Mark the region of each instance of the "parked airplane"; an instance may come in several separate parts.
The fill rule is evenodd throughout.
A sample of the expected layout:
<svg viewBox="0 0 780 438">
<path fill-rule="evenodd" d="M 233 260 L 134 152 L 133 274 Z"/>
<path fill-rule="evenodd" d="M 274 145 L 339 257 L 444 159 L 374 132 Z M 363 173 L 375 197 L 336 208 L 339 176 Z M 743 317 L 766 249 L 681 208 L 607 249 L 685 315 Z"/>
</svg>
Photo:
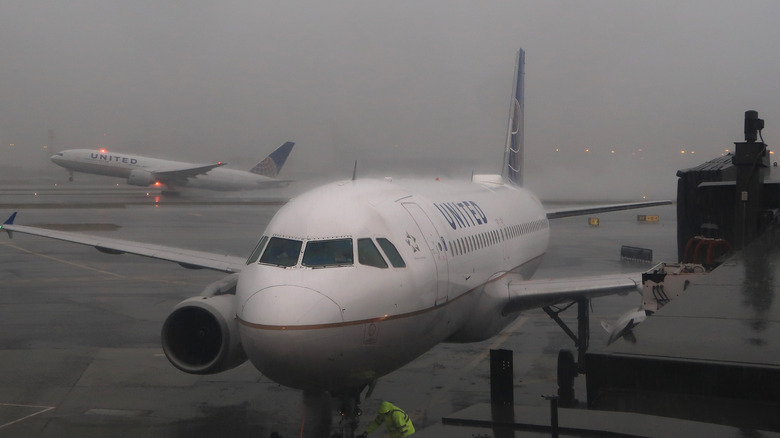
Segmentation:
<svg viewBox="0 0 780 438">
<path fill-rule="evenodd" d="M 518 51 L 504 163 L 504 175 L 474 175 L 471 182 L 427 180 L 409 181 L 355 179 L 328 184 L 296 197 L 275 214 L 248 258 L 243 258 L 18 225 L 14 225 L 15 213 L 1 227 L 7 231 L 24 233 L 84 244 L 112 254 L 129 253 L 176 262 L 186 267 L 206 268 L 231 273 L 196 296 L 178 304 L 163 324 L 162 344 L 169 361 L 182 371 L 197 374 L 216 373 L 236 367 L 248 359 L 262 374 L 285 386 L 304 390 L 304 397 L 327 392 L 340 401 L 345 418 L 344 436 L 352 437 L 358 421 L 360 396 L 367 386 L 370 394 L 378 379 L 413 360 L 440 343 L 481 341 L 497 334 L 516 318 L 520 311 L 636 289 L 640 275 L 617 275 L 558 280 L 529 280 L 546 252 L 549 238 L 549 218 L 666 204 L 670 201 L 648 202 L 549 212 L 532 193 L 522 187 L 523 83 L 524 51 Z"/>
<path fill-rule="evenodd" d="M 230 191 L 271 188 L 285 186 L 289 181 L 275 179 L 279 173 L 293 147 L 294 142 L 286 142 L 248 171 L 243 171 L 220 167 L 226 164 L 221 162 L 205 165 L 152 158 L 135 155 L 110 152 L 105 149 L 94 150 L 84 149 L 65 150 L 52 156 L 50 160 L 70 171 L 72 182 L 73 172 L 80 172 L 114 177 L 125 178 L 130 185 L 143 186 L 166 186 L 167 191 L 174 192 L 179 188 L 186 187 L 222 191 Z"/>
</svg>

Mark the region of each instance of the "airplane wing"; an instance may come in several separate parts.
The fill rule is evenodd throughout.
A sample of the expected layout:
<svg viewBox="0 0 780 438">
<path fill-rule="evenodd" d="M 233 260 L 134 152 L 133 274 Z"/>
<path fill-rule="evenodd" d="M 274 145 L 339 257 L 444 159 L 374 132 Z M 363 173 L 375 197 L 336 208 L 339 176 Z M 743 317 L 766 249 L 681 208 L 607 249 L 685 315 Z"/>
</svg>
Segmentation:
<svg viewBox="0 0 780 438">
<path fill-rule="evenodd" d="M 227 164 L 222 162 L 196 167 L 190 167 L 181 169 L 162 171 L 153 171 L 154 175 L 161 181 L 171 180 L 176 181 L 184 181 L 189 178 L 204 174 L 217 167 Z"/>
<path fill-rule="evenodd" d="M 76 233 L 53 230 L 28 226 L 17 225 L 13 224 L 16 214 L 15 212 L 6 222 L 0 225 L 0 230 L 8 231 L 9 237 L 14 232 L 50 238 L 94 247 L 100 251 L 109 254 L 122 254 L 126 253 L 175 262 L 186 268 L 195 269 L 205 268 L 228 273 L 240 272 L 245 265 L 245 258 L 151 244 Z"/>
<path fill-rule="evenodd" d="M 277 188 L 286 187 L 295 180 L 283 180 L 269 179 L 271 180 L 258 182 L 258 188 Z"/>
<path fill-rule="evenodd" d="M 615 204 L 566 209 L 554 210 L 547 210 L 547 219 L 553 219 L 607 212 L 641 208 L 654 206 L 671 204 L 672 202 L 668 200 L 661 201 L 651 201 L 631 203 Z"/>
<path fill-rule="evenodd" d="M 488 293 L 506 295 L 506 300 L 503 309 L 503 313 L 512 313 L 566 302 L 578 298 L 590 298 L 615 294 L 624 294 L 634 291 L 638 291 L 641 286 L 641 272 L 633 273 L 568 278 L 564 279 L 543 279 L 525 280 L 518 274 L 508 274 L 498 281 L 491 283 Z"/>
</svg>

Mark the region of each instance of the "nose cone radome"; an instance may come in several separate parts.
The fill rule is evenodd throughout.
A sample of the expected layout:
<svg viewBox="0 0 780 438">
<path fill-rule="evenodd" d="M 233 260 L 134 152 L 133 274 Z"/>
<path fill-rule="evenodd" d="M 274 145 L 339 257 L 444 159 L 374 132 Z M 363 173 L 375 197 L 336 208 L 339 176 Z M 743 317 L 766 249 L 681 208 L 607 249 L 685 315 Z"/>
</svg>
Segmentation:
<svg viewBox="0 0 780 438">
<path fill-rule="evenodd" d="M 256 292 L 248 297 L 238 311 L 239 318 L 245 323 L 256 325 L 266 328 L 282 328 L 300 326 L 315 326 L 331 324 L 337 324 L 343 322 L 341 307 L 328 296 L 313 289 L 296 286 L 283 285 L 269 287 Z"/>
<path fill-rule="evenodd" d="M 328 365 L 333 366 L 343 339 L 339 328 L 343 320 L 341 309 L 338 304 L 322 293 L 308 288 L 293 286 L 274 286 L 255 292 L 238 308 L 239 330 L 244 349 L 253 365 L 265 376 L 283 385 L 301 389 L 326 388 L 335 373 L 344 367 L 324 370 Z"/>
</svg>

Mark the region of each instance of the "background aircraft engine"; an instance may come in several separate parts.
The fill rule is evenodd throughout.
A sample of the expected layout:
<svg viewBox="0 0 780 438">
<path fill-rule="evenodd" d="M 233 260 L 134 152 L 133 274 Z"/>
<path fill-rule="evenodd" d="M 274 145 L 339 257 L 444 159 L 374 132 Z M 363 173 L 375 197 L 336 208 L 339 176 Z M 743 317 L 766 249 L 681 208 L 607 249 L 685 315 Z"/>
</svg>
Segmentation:
<svg viewBox="0 0 780 438">
<path fill-rule="evenodd" d="M 165 321 L 162 330 L 162 345 L 167 358 L 177 368 L 190 374 L 213 374 L 234 368 L 246 361 L 247 357 L 240 342 L 235 314 L 233 309 L 234 295 L 220 295 L 209 297 L 201 296 L 190 298 L 178 304 Z"/>
<path fill-rule="evenodd" d="M 156 182 L 155 176 L 151 172 L 144 170 L 140 169 L 136 169 L 131 171 L 128 177 L 127 181 L 129 185 L 142 186 L 146 187 Z"/>
</svg>

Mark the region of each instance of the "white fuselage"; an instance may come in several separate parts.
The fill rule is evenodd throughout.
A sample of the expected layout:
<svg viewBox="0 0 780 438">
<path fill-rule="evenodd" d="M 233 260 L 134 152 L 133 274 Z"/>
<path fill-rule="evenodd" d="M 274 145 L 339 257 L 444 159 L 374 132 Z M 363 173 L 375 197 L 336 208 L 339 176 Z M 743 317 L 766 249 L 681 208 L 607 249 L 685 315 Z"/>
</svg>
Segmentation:
<svg viewBox="0 0 780 438">
<path fill-rule="evenodd" d="M 132 172 L 145 172 L 149 174 L 149 184 L 133 184 L 137 185 L 153 185 L 157 182 L 176 188 L 184 186 L 194 188 L 223 191 L 260 189 L 272 185 L 277 185 L 275 179 L 249 172 L 218 167 L 211 169 L 206 173 L 185 179 L 166 178 L 159 173 L 180 171 L 203 165 L 191 163 L 160 159 L 128 154 L 116 153 L 99 150 L 79 149 L 73 149 L 60 152 L 52 156 L 51 160 L 56 164 L 70 171 L 129 179 Z"/>
<path fill-rule="evenodd" d="M 499 184 L 433 181 L 403 183 L 380 180 L 357 180 L 330 184 L 299 196 L 280 209 L 264 232 L 266 246 L 273 236 L 288 242 L 301 242 L 300 250 L 282 262 L 253 258 L 240 274 L 235 305 L 242 345 L 252 363 L 266 376 L 284 385 L 304 389 L 333 389 L 359 387 L 396 369 L 443 341 L 475 341 L 495 335 L 514 318 L 501 315 L 501 308 L 506 297 L 485 288 L 510 272 L 532 275 L 548 246 L 549 230 L 545 212 L 537 198 L 525 189 Z M 320 242 L 345 242 L 350 238 L 355 260 L 325 267 L 309 266 L 308 246 Z M 391 242 L 403 259 L 404 266 L 394 266 L 391 253 L 383 249 L 380 242 Z M 361 244 L 382 248 L 381 261 L 367 261 L 369 253 L 361 250 Z"/>
</svg>

